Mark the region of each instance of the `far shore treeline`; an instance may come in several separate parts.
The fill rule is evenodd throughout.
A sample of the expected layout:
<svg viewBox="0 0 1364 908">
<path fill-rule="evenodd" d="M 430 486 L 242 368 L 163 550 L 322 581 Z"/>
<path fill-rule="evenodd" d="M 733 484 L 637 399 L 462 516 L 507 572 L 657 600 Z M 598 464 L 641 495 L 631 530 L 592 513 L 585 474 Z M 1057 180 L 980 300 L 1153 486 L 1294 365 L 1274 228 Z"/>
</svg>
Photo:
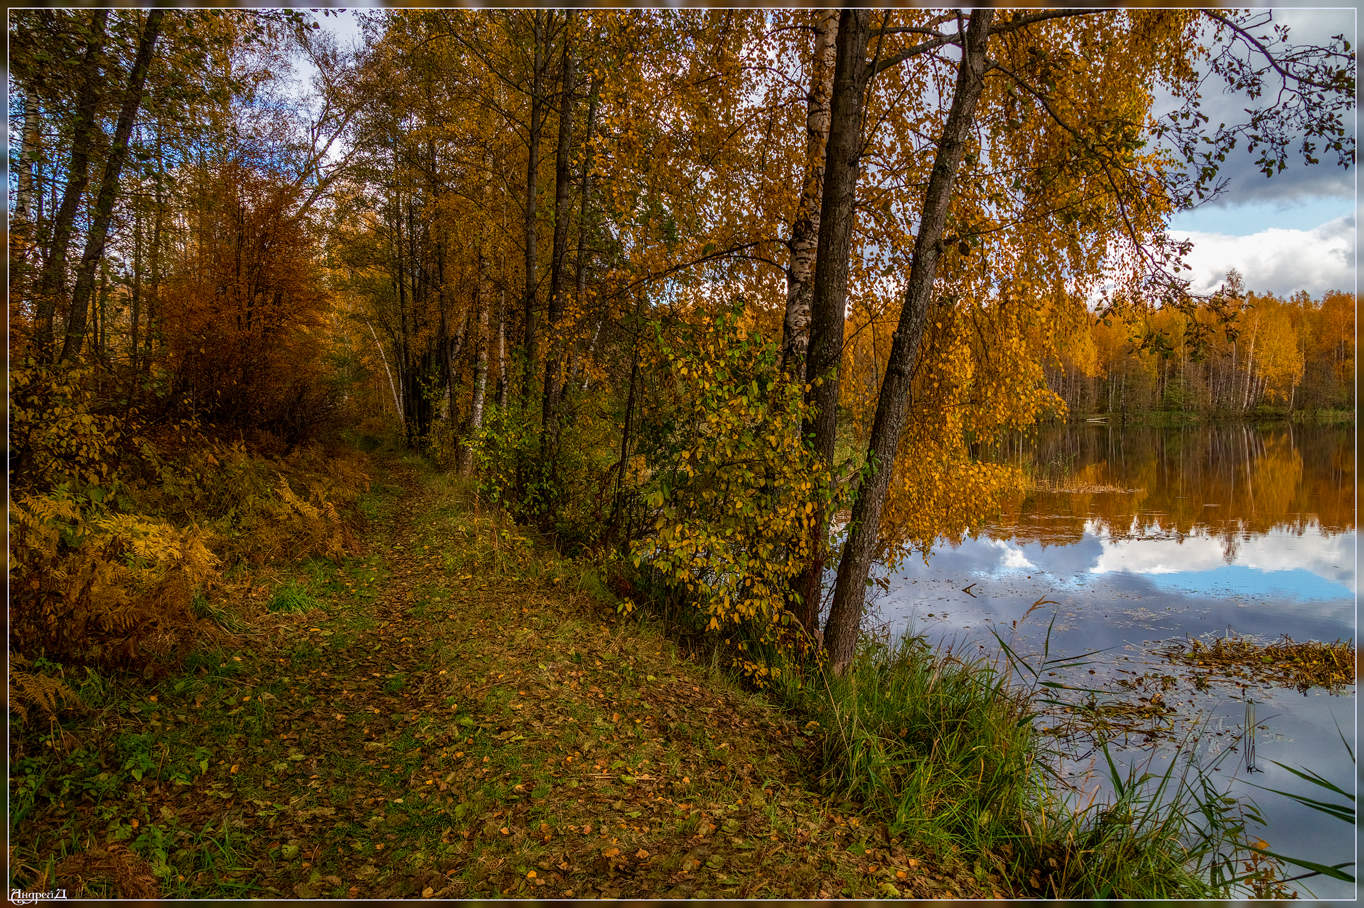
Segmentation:
<svg viewBox="0 0 1364 908">
<path fill-rule="evenodd" d="M 1156 412 L 1183 417 L 1288 416 L 1351 421 L 1355 410 L 1356 297 L 1336 290 L 1314 299 L 1302 290 L 1286 298 L 1247 291 L 1233 271 L 1221 290 L 1195 307 L 1120 314 L 1101 310 L 1082 320 L 1058 347 L 1058 356 L 1047 366 L 1047 385 L 1062 398 L 1071 417 L 1108 413 L 1139 420 Z"/>
</svg>

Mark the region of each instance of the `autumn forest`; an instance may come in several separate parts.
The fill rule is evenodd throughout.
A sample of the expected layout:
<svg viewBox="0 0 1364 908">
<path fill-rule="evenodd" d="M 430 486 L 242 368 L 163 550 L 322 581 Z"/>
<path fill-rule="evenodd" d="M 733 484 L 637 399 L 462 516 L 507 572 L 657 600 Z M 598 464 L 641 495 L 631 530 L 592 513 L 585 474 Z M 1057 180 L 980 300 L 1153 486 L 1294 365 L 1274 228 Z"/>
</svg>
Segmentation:
<svg viewBox="0 0 1364 908">
<path fill-rule="evenodd" d="M 1046 797 L 1026 704 L 999 674 L 912 646 L 880 650 L 861 633 L 877 563 L 970 530 L 1012 503 L 1033 477 L 999 450 L 1043 424 L 1069 420 L 1353 419 L 1356 333 L 1354 288 L 1281 297 L 1231 274 L 1210 294 L 1192 288 L 1170 220 L 1226 191 L 1225 162 L 1249 149 L 1260 172 L 1354 166 L 1355 57 L 1347 35 L 1308 43 L 1257 10 L 326 11 L 32 9 L 9 12 L 10 887 L 96 896 L 1185 897 L 1276 894 L 1272 861 L 1191 848 L 1174 818 L 1112 838 L 1096 814 L 1068 813 Z M 1236 96 L 1240 120 L 1219 123 L 1204 108 L 1221 92 Z"/>
</svg>

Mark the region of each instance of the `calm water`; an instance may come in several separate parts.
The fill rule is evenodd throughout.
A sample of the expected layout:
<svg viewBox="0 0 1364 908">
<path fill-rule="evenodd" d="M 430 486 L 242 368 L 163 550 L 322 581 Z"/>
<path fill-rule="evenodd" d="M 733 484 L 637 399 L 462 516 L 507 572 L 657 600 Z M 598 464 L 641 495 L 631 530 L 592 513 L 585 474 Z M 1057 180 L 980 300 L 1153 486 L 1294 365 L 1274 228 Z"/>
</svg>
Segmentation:
<svg viewBox="0 0 1364 908">
<path fill-rule="evenodd" d="M 1008 454 L 1028 467 L 1040 488 L 1009 502 L 997 522 L 958 544 L 940 543 L 926 560 L 916 551 L 886 573 L 890 588 L 875 602 L 873 617 L 892 635 L 911 629 L 961 651 L 997 653 L 996 633 L 1019 651 L 1040 659 L 1049 624 L 1051 657 L 1098 651 L 1079 667 L 1056 671 L 1047 679 L 1122 696 L 1134 704 L 1158 694 L 1175 715 L 1143 721 L 1109 743 L 1124 764 L 1161 771 L 1173 757 L 1175 740 L 1192 739 L 1205 764 L 1225 753 L 1216 770 L 1236 794 L 1252 794 L 1268 822 L 1260 832 L 1274 850 L 1330 864 L 1354 859 L 1354 830 L 1245 783 L 1319 796 L 1323 793 L 1273 764 L 1304 765 L 1351 791 L 1356 771 L 1336 729 L 1354 746 L 1356 695 L 1215 680 L 1203 689 L 1158 654 L 1161 645 L 1235 634 L 1270 642 L 1286 634 L 1296 641 L 1354 639 L 1357 620 L 1354 430 L 1293 427 L 1209 426 L 1165 431 L 1086 425 L 1053 429 Z M 1081 800 L 1103 790 L 1105 775 L 1087 737 L 1067 738 L 1073 756 L 1064 768 Z M 1321 898 L 1352 897 L 1355 887 L 1316 877 L 1301 884 Z M 1247 699 L 1255 702 L 1255 767 L 1248 772 L 1243 734 Z"/>
</svg>

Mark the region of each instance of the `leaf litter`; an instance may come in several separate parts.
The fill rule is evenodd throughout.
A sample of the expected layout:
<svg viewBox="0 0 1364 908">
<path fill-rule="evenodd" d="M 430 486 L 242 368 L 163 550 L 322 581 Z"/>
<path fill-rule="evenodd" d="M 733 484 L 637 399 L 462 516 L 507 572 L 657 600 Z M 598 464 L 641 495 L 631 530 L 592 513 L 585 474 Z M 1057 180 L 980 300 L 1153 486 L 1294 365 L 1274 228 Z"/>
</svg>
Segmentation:
<svg viewBox="0 0 1364 908">
<path fill-rule="evenodd" d="M 524 897 L 795 898 L 976 897 L 997 891 L 1000 884 L 948 859 L 934 860 L 818 792 L 817 750 L 792 720 L 714 671 L 694 663 L 655 630 L 619 616 L 575 581 L 583 568 L 521 538 L 516 527 L 480 509 L 459 483 L 420 467 L 392 462 L 388 505 L 368 528 L 364 557 L 306 564 L 309 588 L 322 607 L 301 614 L 270 613 L 266 631 L 150 691 L 119 690 L 99 712 L 68 721 L 28 813 L 12 826 L 16 882 L 40 883 L 46 868 L 83 870 L 71 895 L 146 895 L 150 879 L 161 897 Z M 146 767 L 139 781 L 122 767 Z"/>
</svg>

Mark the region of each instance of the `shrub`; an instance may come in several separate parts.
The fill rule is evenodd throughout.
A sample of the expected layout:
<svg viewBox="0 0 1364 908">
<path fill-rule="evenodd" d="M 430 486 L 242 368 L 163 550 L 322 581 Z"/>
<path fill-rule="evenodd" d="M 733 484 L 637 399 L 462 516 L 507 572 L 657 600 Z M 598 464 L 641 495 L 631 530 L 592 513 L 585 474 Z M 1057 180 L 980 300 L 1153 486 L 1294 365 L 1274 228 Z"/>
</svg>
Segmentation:
<svg viewBox="0 0 1364 908">
<path fill-rule="evenodd" d="M 659 337 L 653 373 L 659 380 L 659 397 L 645 412 L 638 451 L 628 464 L 627 480 L 642 511 L 638 523 L 647 529 L 629 545 L 633 563 L 704 631 L 725 642 L 733 665 L 747 679 L 763 686 L 780 668 L 778 655 L 807 644 L 787 607 L 792 583 L 809 557 L 806 526 L 815 498 L 826 485 L 816 460 L 800 437 L 802 406 L 800 388 L 785 381 L 777 366 L 777 347 L 759 333 L 743 330 L 734 312 L 686 331 L 675 342 Z"/>
</svg>

